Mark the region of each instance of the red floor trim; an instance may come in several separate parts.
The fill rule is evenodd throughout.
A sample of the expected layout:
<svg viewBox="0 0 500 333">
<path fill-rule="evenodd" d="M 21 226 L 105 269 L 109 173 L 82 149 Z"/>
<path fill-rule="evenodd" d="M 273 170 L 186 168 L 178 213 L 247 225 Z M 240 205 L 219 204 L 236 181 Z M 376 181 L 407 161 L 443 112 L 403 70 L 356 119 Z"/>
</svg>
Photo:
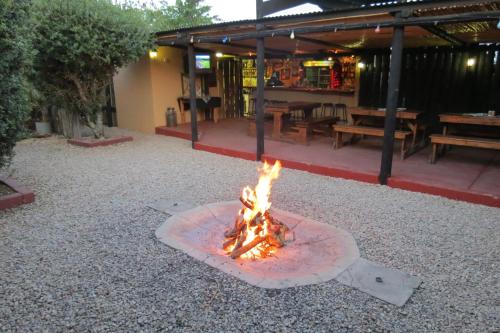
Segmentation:
<svg viewBox="0 0 500 333">
<path fill-rule="evenodd" d="M 255 161 L 256 157 L 255 153 L 252 153 L 241 151 L 229 149 L 218 147 L 211 146 L 199 143 L 195 143 L 195 149 L 198 150 L 227 156 L 244 159 L 246 160 Z"/>
<path fill-rule="evenodd" d="M 181 132 L 171 128 L 163 127 L 156 127 L 155 129 L 155 133 L 159 135 L 163 135 L 168 136 L 175 137 L 188 140 L 191 140 L 191 133 L 187 133 Z"/>
<path fill-rule="evenodd" d="M 12 179 L 3 177 L 0 176 L 0 182 L 6 185 L 16 192 L 8 195 L 0 196 L 0 210 L 12 208 L 17 206 L 34 202 L 34 192 L 22 186 Z"/>
<path fill-rule="evenodd" d="M 87 139 L 84 138 L 80 139 L 69 139 L 66 141 L 70 144 L 77 146 L 88 148 L 92 148 L 96 147 L 112 145 L 125 142 L 132 141 L 133 141 L 133 137 L 129 136 L 120 136 L 122 137 L 117 137 L 99 140 Z"/>
<path fill-rule="evenodd" d="M 270 155 L 264 154 L 262 158 L 270 163 L 274 163 L 277 159 L 281 161 L 283 166 L 287 168 L 310 172 L 316 174 L 340 178 L 353 180 L 360 181 L 373 184 L 378 184 L 378 176 L 373 174 L 357 172 L 335 168 L 326 167 L 294 161 L 285 160 L 280 158 L 276 158 Z"/>
<path fill-rule="evenodd" d="M 391 177 L 388 181 L 388 186 L 405 190 L 441 196 L 451 199 L 489 206 L 500 208 L 500 197 L 497 197 L 483 194 L 467 192 L 461 190 L 448 188 L 439 187 L 408 181 L 395 177 Z"/>
</svg>

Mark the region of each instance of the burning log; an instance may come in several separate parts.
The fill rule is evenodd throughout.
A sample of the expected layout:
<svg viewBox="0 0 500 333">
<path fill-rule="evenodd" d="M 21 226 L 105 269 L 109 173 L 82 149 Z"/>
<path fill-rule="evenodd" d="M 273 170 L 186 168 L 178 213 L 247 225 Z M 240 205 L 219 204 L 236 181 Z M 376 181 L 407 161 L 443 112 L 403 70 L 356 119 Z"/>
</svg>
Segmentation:
<svg viewBox="0 0 500 333">
<path fill-rule="evenodd" d="M 231 253 L 231 259 L 235 259 L 246 253 L 250 250 L 257 246 L 261 243 L 267 239 L 265 237 L 257 236 L 256 238 L 249 243 L 244 246 L 238 247 L 240 248 L 235 248 Z"/>
<path fill-rule="evenodd" d="M 223 249 L 234 259 L 241 257 L 248 258 L 261 258 L 269 256 L 275 251 L 285 245 L 286 233 L 290 230 L 286 225 L 272 217 L 269 210 L 271 206 L 269 199 L 271 186 L 271 182 L 278 178 L 279 171 L 281 167 L 279 162 L 277 161 L 272 168 L 265 162 L 259 181 L 254 190 L 246 186 L 240 198 L 243 207 L 239 212 L 235 222 L 234 227 L 228 230 L 224 233 L 226 240 L 223 244 Z"/>
</svg>

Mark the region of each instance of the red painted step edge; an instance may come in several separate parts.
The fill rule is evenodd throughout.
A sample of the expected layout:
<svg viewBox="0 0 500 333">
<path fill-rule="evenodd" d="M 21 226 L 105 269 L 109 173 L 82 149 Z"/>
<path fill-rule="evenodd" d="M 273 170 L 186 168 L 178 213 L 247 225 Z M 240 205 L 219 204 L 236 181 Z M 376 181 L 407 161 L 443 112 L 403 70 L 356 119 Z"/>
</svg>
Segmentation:
<svg viewBox="0 0 500 333">
<path fill-rule="evenodd" d="M 176 131 L 176 130 L 165 127 L 156 127 L 155 129 L 155 133 L 159 135 L 162 135 L 175 137 L 188 140 L 191 140 L 191 133 L 187 133 Z"/>
<path fill-rule="evenodd" d="M 197 150 L 223 155 L 247 160 L 254 161 L 256 160 L 256 156 L 255 153 L 252 153 L 241 151 L 229 149 L 217 147 L 207 145 L 198 143 L 195 143 L 194 148 Z"/>
<path fill-rule="evenodd" d="M 500 208 L 500 197 L 492 196 L 484 194 L 468 192 L 456 189 L 439 187 L 425 184 L 417 183 L 401 179 L 397 177 L 391 177 L 388 181 L 388 187 L 403 189 L 408 191 L 417 192 L 441 196 L 451 199 L 494 207 Z"/>
<path fill-rule="evenodd" d="M 270 162 L 268 163 L 273 163 L 277 160 L 281 160 L 282 166 L 287 168 L 299 170 L 321 175 L 334 177 L 353 180 L 364 182 L 372 184 L 378 184 L 378 179 L 377 175 L 368 173 L 356 172 L 348 170 L 341 169 L 322 166 L 305 163 L 301 162 L 285 160 L 280 158 L 276 158 L 270 155 L 264 154 L 262 160 Z"/>
<path fill-rule="evenodd" d="M 102 146 L 114 145 L 115 144 L 131 141 L 133 141 L 133 137 L 131 136 L 119 136 L 121 137 L 116 137 L 107 139 L 99 140 L 94 141 L 86 139 L 69 139 L 66 141 L 70 144 L 77 146 L 88 148 L 92 148 Z"/>
<path fill-rule="evenodd" d="M 34 192 L 20 185 L 14 180 L 10 178 L 2 177 L 0 175 L 0 182 L 6 185 L 16 192 L 11 194 L 5 195 L 0 197 L 0 210 L 12 208 L 17 206 L 34 202 Z"/>
</svg>

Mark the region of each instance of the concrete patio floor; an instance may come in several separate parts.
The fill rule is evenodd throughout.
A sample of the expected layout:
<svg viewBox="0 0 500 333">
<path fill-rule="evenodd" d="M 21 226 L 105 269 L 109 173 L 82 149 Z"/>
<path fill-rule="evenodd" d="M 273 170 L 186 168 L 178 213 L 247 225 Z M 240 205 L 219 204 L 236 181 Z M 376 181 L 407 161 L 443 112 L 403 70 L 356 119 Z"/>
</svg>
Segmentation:
<svg viewBox="0 0 500 333">
<path fill-rule="evenodd" d="M 431 147 L 427 147 L 410 156 L 404 160 L 400 160 L 399 153 L 396 145 L 395 151 L 392 176 L 389 181 L 389 186 L 414 191 L 444 196 L 449 198 L 500 207 L 500 151 L 455 147 L 435 164 L 428 163 Z M 312 140 L 308 146 L 272 140 L 268 138 L 272 130 L 268 122 L 266 128 L 265 152 L 263 159 L 270 161 L 278 159 L 287 167 L 319 174 L 363 181 L 376 184 L 380 166 L 381 152 L 381 140 L 377 138 L 368 138 L 353 145 L 347 145 L 337 151 L 332 149 L 332 139 L 319 137 Z M 195 143 L 197 149 L 255 161 L 256 139 L 247 135 L 247 121 L 243 119 L 226 119 L 216 123 L 205 121 L 199 122 L 199 142 Z M 173 128 L 161 127 L 157 128 L 157 133 L 191 140 L 190 123 Z"/>
</svg>

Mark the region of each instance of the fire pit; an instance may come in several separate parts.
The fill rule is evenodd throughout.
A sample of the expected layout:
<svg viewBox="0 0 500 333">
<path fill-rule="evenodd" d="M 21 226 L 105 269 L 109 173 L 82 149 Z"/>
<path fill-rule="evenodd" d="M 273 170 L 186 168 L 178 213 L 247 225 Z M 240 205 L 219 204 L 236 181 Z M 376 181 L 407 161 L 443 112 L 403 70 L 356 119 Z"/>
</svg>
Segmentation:
<svg viewBox="0 0 500 333">
<path fill-rule="evenodd" d="M 359 258 L 359 252 L 354 239 L 348 232 L 328 224 L 320 223 L 307 218 L 271 207 L 270 196 L 272 181 L 278 178 L 280 166 L 278 162 L 272 167 L 265 164 L 261 171 L 261 176 L 255 190 L 247 187 L 243 190 L 240 200 L 210 204 L 176 214 L 168 219 L 155 233 L 159 240 L 211 266 L 221 270 L 253 285 L 265 288 L 283 288 L 324 282 L 335 278 Z"/>
<path fill-rule="evenodd" d="M 272 181 L 278 178 L 281 165 L 277 160 L 272 169 L 266 162 L 260 172 L 261 174 L 257 185 L 254 190 L 249 187 L 245 187 L 240 198 L 243 207 L 238 213 L 233 227 L 225 232 L 226 240 L 223 245 L 224 250 L 230 254 L 231 258 L 235 259 L 239 257 L 252 259 L 269 257 L 279 248 L 283 247 L 285 244 L 286 233 L 290 230 L 285 224 L 273 218 L 270 213 L 271 203 L 269 200 Z"/>
</svg>

